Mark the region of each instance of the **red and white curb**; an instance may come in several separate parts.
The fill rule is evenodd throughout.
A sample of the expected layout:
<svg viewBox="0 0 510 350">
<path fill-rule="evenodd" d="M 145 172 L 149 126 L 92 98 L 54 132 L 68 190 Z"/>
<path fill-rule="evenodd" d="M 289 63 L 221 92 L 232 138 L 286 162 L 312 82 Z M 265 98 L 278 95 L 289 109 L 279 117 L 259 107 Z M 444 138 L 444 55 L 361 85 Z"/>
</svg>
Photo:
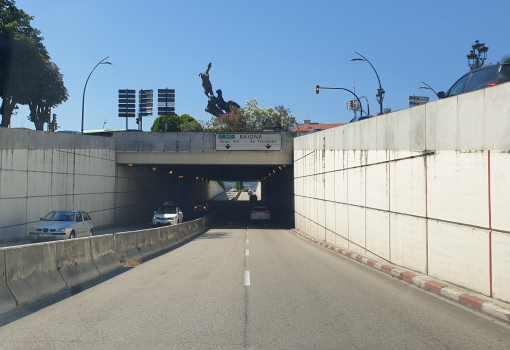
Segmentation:
<svg viewBox="0 0 510 350">
<path fill-rule="evenodd" d="M 292 232 L 314 243 L 338 253 L 390 275 L 401 279 L 420 288 L 424 289 L 471 308 L 479 311 L 506 323 L 510 323 L 510 305 L 501 301 L 496 301 L 492 298 L 453 286 L 433 278 L 427 275 L 421 275 L 413 271 L 408 271 L 404 268 L 390 265 L 386 262 L 380 262 L 339 247 L 327 242 L 321 241 L 296 229 L 291 229 Z"/>
</svg>

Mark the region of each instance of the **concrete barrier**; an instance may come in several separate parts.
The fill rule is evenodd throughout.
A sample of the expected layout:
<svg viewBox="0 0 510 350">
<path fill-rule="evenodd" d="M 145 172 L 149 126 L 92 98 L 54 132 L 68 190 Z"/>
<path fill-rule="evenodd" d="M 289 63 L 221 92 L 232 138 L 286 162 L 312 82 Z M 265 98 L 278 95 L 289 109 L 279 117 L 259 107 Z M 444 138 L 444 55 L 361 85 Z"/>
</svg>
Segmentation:
<svg viewBox="0 0 510 350">
<path fill-rule="evenodd" d="M 100 276 L 98 270 L 92 261 L 91 250 L 91 246 L 90 237 L 82 238 L 55 242 L 57 255 L 57 268 L 66 283 L 68 289 Z"/>
<path fill-rule="evenodd" d="M 144 258 L 153 254 L 154 254 L 154 251 L 152 247 L 151 240 L 150 231 L 152 230 L 148 229 L 150 230 L 143 230 L 137 231 L 138 242 L 137 245 L 141 255 Z"/>
<path fill-rule="evenodd" d="M 91 245 L 91 252 L 92 260 L 94 264 L 98 270 L 100 275 L 102 275 L 118 268 L 122 265 L 115 252 L 114 235 L 105 235 L 90 237 Z"/>
<path fill-rule="evenodd" d="M 138 231 L 132 231 L 130 232 L 126 232 L 118 233 L 114 234 L 115 253 L 120 261 L 135 259 L 141 259 L 142 256 L 138 247 Z"/>
<path fill-rule="evenodd" d="M 0 249 L 0 314 L 36 301 L 83 283 L 111 271 L 121 266 L 121 261 L 146 257 L 163 250 L 177 245 L 195 236 L 206 229 L 205 218 L 171 226 L 155 229 L 127 232 L 55 242 L 33 244 Z"/>
<path fill-rule="evenodd" d="M 17 304 L 15 299 L 8 287 L 6 281 L 5 253 L 3 249 L 0 252 L 0 314 L 4 313 L 16 308 Z"/>
<path fill-rule="evenodd" d="M 158 228 L 155 228 L 147 230 L 147 236 L 153 251 L 153 253 L 157 253 L 162 251 L 164 250 L 163 246 L 161 242 L 162 238 L 160 235 L 159 229 Z"/>
<path fill-rule="evenodd" d="M 56 245 L 53 241 L 49 243 L 43 243 L 10 247 L 4 249 L 6 266 L 6 282 L 17 302 L 18 307 L 31 303 L 62 291 L 66 288 L 66 283 L 57 269 L 57 258 Z"/>
</svg>

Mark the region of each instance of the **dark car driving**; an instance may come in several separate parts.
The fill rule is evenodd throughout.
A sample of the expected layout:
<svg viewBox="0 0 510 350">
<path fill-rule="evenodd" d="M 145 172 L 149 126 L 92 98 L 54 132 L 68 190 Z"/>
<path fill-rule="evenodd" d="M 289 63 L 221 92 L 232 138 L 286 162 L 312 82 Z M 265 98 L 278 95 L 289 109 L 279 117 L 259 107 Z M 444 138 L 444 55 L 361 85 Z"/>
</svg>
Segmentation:
<svg viewBox="0 0 510 350">
<path fill-rule="evenodd" d="M 502 64 L 485 66 L 471 71 L 463 76 L 445 93 L 441 91 L 436 95 L 440 98 L 444 98 L 454 96 L 460 94 L 469 92 L 510 81 L 510 63 Z"/>
</svg>

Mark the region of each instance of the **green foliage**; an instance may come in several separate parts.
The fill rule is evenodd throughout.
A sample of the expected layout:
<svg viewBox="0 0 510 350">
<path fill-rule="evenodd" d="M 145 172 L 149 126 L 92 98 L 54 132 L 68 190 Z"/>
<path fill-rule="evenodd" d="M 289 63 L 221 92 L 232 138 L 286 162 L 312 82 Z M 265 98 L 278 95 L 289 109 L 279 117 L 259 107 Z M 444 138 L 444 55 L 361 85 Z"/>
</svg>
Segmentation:
<svg viewBox="0 0 510 350">
<path fill-rule="evenodd" d="M 254 99 L 246 102 L 246 108 L 237 108 L 230 112 L 211 121 L 212 127 L 220 131 L 229 132 L 237 132 L 241 131 L 245 132 L 270 130 L 277 131 L 289 131 L 296 126 L 296 118 L 291 115 L 291 110 L 284 108 L 282 105 L 274 107 L 264 108 L 259 107 L 258 99 Z"/>
<path fill-rule="evenodd" d="M 203 130 L 202 126 L 192 117 L 188 114 L 184 114 L 180 116 L 176 114 L 169 116 L 160 116 L 155 120 L 151 129 L 152 132 L 165 132 L 165 121 L 166 123 L 166 132 L 194 131 L 198 132 Z"/>
<path fill-rule="evenodd" d="M 224 189 L 222 190 L 226 190 L 225 185 L 223 181 L 215 181 Z"/>
<path fill-rule="evenodd" d="M 508 54 L 503 57 L 501 59 L 498 63 L 498 64 L 509 63 L 510 63 L 510 54 Z"/>
<path fill-rule="evenodd" d="M 63 82 L 63 77 L 55 64 L 51 62 L 47 50 L 42 43 L 43 39 L 37 29 L 31 27 L 30 23 L 34 18 L 15 6 L 15 1 L 9 0 L 0 0 L 0 95 L 2 102 L 1 110 L 3 127 L 9 125 L 13 110 L 16 104 L 30 105 L 31 113 L 30 119 L 36 124 L 36 129 L 41 130 L 44 123 L 48 121 L 52 108 L 67 100 L 68 94 Z"/>
</svg>

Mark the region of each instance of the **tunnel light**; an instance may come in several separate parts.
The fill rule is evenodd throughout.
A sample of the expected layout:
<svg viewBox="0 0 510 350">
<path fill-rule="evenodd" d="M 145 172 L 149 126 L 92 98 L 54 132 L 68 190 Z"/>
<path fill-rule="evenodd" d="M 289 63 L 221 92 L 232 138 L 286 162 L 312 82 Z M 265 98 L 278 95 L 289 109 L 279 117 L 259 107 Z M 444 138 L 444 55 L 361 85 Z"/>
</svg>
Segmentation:
<svg viewBox="0 0 510 350">
<path fill-rule="evenodd" d="M 154 167 L 153 166 L 152 171 L 156 171 L 157 169 L 158 168 Z"/>
<path fill-rule="evenodd" d="M 274 169 L 273 171 L 274 175 L 276 173 Z"/>
<path fill-rule="evenodd" d="M 134 164 L 128 164 L 129 168 L 130 167 Z"/>
<path fill-rule="evenodd" d="M 279 166 L 279 170 L 282 170 L 282 168 L 283 167 Z"/>
<path fill-rule="evenodd" d="M 196 177 L 196 180 L 200 179 L 198 178 L 200 177 Z"/>
<path fill-rule="evenodd" d="M 269 176 L 271 176 L 271 173 L 269 173 Z"/>
<path fill-rule="evenodd" d="M 179 179 L 182 179 L 183 177 L 183 175 L 181 175 L 180 174 Z"/>
<path fill-rule="evenodd" d="M 169 174 L 172 174 L 173 172 L 174 171 L 169 171 Z"/>
<path fill-rule="evenodd" d="M 204 179 L 205 178 L 200 179 L 203 181 Z"/>
</svg>

